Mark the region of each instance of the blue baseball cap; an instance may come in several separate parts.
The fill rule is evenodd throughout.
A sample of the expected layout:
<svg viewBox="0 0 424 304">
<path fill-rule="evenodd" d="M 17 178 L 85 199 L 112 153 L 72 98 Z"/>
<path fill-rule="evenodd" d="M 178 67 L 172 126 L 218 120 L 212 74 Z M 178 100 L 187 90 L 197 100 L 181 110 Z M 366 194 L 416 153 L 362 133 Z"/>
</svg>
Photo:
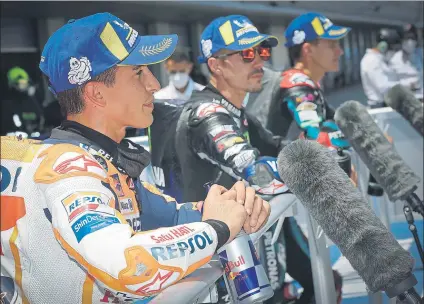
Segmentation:
<svg viewBox="0 0 424 304">
<path fill-rule="evenodd" d="M 301 44 L 301 43 L 315 40 L 319 38 L 324 39 L 338 40 L 346 36 L 351 29 L 352 28 L 334 25 L 328 18 L 318 13 L 311 12 L 309 13 L 303 14 L 296 18 L 290 23 L 285 32 L 286 43 L 285 44 L 286 47 L 290 47 Z"/>
<path fill-rule="evenodd" d="M 236 51 L 240 51 L 260 44 L 266 40 L 270 47 L 274 47 L 278 45 L 278 40 L 276 37 L 260 33 L 250 20 L 246 17 L 241 15 L 231 15 L 229 16 L 216 18 L 205 28 L 201 36 L 200 48 L 201 54 L 198 58 L 199 63 L 206 63 L 208 59 L 217 52 L 223 49 Z"/>
<path fill-rule="evenodd" d="M 120 19 L 109 13 L 99 13 L 75 20 L 71 20 L 55 32 L 48 40 L 42 52 L 39 68 L 50 79 L 50 88 L 55 94 L 81 85 L 115 65 L 150 65 L 164 61 L 174 52 L 178 39 L 177 35 L 140 36 L 137 31 Z"/>
</svg>

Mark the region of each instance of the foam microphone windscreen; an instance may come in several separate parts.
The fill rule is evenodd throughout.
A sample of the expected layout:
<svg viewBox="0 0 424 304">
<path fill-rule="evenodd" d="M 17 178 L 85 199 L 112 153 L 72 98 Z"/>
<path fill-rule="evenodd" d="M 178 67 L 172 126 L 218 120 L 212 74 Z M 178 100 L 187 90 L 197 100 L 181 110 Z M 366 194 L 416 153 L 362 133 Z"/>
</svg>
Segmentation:
<svg viewBox="0 0 424 304">
<path fill-rule="evenodd" d="M 388 195 L 390 200 L 394 202 L 399 199 L 403 200 L 416 190 L 420 179 L 403 160 L 386 138 L 371 116 L 367 111 L 366 107 L 356 101 L 347 101 L 340 106 L 336 111 L 334 118 L 340 129 L 347 138 L 354 149 L 368 168 L 376 180 L 384 189 Z"/>
<path fill-rule="evenodd" d="M 385 99 L 386 103 L 405 118 L 417 132 L 423 135 L 423 110 L 424 112 L 423 104 L 415 97 L 413 93 L 402 85 L 398 84 L 389 90 Z"/>
<path fill-rule="evenodd" d="M 284 148 L 280 153 L 277 161 L 279 174 L 290 189 L 294 193 L 332 241 L 336 244 L 372 292 L 383 291 L 402 281 L 410 276 L 414 261 L 410 254 L 403 249 L 373 212 L 360 193 L 326 148 L 315 142 L 304 140 L 297 140 Z"/>
</svg>

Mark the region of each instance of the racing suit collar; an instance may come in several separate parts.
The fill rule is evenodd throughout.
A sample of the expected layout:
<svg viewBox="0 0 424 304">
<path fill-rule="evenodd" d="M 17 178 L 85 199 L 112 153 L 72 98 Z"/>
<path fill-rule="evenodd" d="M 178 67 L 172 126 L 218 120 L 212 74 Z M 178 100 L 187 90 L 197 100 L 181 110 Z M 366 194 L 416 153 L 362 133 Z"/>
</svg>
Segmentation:
<svg viewBox="0 0 424 304">
<path fill-rule="evenodd" d="M 59 129 L 69 131 L 81 135 L 87 139 L 91 142 L 94 143 L 107 152 L 115 159 L 117 158 L 118 148 L 118 143 L 113 140 L 105 135 L 95 130 L 88 127 L 77 122 L 68 120 L 64 120 L 59 128 Z"/>
<path fill-rule="evenodd" d="M 218 95 L 221 97 L 221 100 L 215 99 L 214 97 L 213 102 L 216 103 L 217 103 L 223 106 L 235 116 L 238 118 L 240 118 L 241 117 L 243 113 L 243 109 L 239 109 L 236 107 L 229 101 L 218 91 L 216 87 L 214 87 L 210 82 L 205 86 L 205 90 L 209 90 Z"/>
<path fill-rule="evenodd" d="M 150 164 L 150 153 L 141 146 L 127 139 L 123 139 L 119 144 L 114 141 L 110 138 L 99 132 L 74 121 L 65 120 L 58 129 L 78 134 L 86 139 L 91 143 L 109 153 L 112 157 L 114 165 L 121 169 L 132 178 L 136 178 L 140 176 L 141 172 Z"/>
</svg>

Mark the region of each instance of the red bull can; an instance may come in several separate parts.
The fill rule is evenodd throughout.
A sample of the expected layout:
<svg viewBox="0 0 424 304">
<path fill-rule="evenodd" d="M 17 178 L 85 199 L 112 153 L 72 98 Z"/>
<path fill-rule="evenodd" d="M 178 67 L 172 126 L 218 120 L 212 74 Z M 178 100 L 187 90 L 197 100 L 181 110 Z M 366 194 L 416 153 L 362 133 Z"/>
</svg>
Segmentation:
<svg viewBox="0 0 424 304">
<path fill-rule="evenodd" d="M 218 253 L 221 263 L 224 268 L 229 290 L 228 291 L 235 299 L 237 303 L 246 304 L 262 302 L 271 298 L 274 294 L 273 290 L 268 279 L 265 271 L 260 261 L 253 243 L 248 235 L 243 230 L 233 241 L 220 249 Z"/>
</svg>

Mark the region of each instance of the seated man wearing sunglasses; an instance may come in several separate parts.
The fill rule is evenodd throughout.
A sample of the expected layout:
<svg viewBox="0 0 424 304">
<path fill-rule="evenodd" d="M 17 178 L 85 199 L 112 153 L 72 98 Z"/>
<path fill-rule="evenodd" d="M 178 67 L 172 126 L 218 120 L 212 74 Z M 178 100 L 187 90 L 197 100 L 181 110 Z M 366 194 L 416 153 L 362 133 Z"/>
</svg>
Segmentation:
<svg viewBox="0 0 424 304">
<path fill-rule="evenodd" d="M 235 180 L 245 179 L 250 182 L 257 192 L 264 195 L 273 195 L 286 192 L 288 188 L 280 181 L 276 168 L 275 158 L 270 157 L 259 159 L 259 155 L 277 156 L 280 141 L 268 133 L 251 117 L 246 117 L 242 108 L 242 104 L 247 92 L 254 92 L 261 88 L 264 61 L 270 58 L 271 48 L 278 44 L 277 38 L 259 33 L 250 20 L 243 16 L 233 15 L 217 18 L 206 27 L 201 37 L 201 55 L 198 62 L 207 64 L 211 74 L 211 80 L 202 91 L 195 92 L 182 110 L 176 129 L 175 150 L 181 169 L 179 179 L 184 200 L 194 201 L 205 196 L 204 184 L 210 182 L 217 183 L 226 187 L 234 184 Z"/>
</svg>

